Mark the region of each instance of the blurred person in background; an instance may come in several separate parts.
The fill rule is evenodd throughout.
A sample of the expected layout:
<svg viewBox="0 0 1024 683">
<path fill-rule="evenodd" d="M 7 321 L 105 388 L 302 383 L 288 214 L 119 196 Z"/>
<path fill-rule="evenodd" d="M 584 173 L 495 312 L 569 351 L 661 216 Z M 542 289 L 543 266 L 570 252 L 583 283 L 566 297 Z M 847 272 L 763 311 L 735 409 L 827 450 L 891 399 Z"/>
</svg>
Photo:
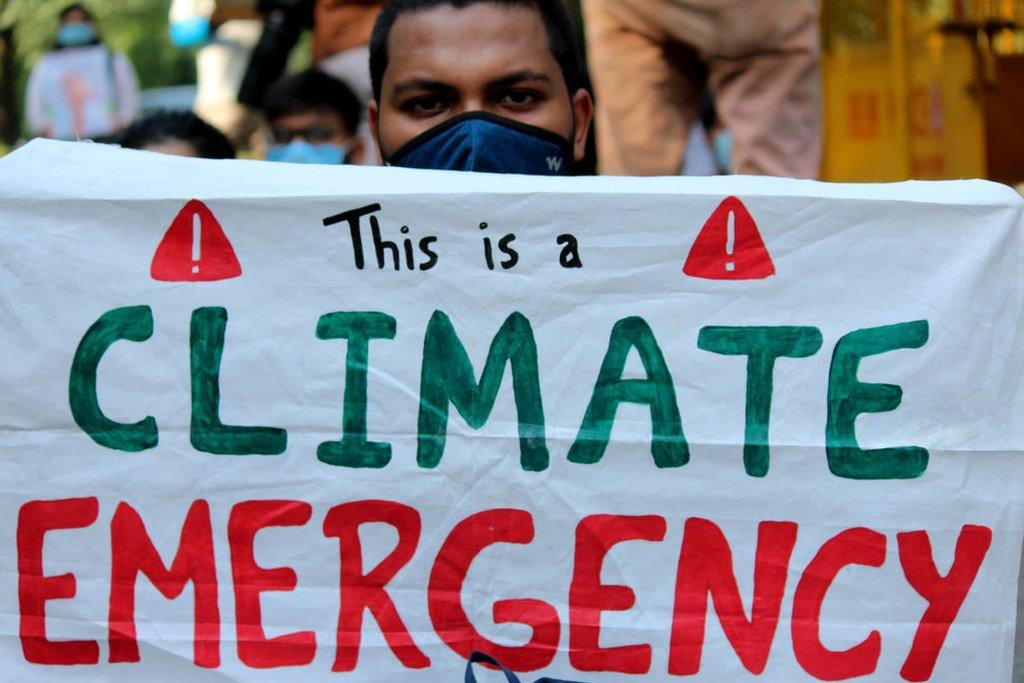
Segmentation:
<svg viewBox="0 0 1024 683">
<path fill-rule="evenodd" d="M 252 53 L 261 35 L 263 24 L 254 0 L 173 0 L 170 6 L 170 35 L 174 46 L 185 48 L 197 48 L 196 57 L 197 89 L 194 108 L 198 115 L 225 133 L 236 147 L 247 148 L 261 123 L 259 113 L 238 103 L 238 92 Z"/>
<path fill-rule="evenodd" d="M 174 111 L 160 111 L 142 117 L 128 126 L 117 141 L 125 148 L 155 152 L 180 156 L 213 159 L 226 159 L 235 158 L 236 154 L 235 149 L 224 134 L 192 112 Z"/>
<path fill-rule="evenodd" d="M 364 141 L 357 134 L 362 118 L 362 108 L 356 96 L 346 84 L 317 69 L 309 69 L 301 73 L 285 76 L 272 84 L 265 94 L 264 113 L 268 126 L 268 144 L 266 155 L 267 161 L 325 164 L 361 164 L 365 153 Z"/>
<path fill-rule="evenodd" d="M 373 27 L 383 2 L 379 0 L 316 0 L 313 7 L 312 60 L 318 68 L 347 83 L 365 107 L 372 97 L 369 67 L 369 43 Z"/>
<path fill-rule="evenodd" d="M 731 135 L 730 168 L 735 173 L 816 178 L 821 156 L 821 91 L 819 67 L 819 20 L 816 0 L 583 0 L 589 62 L 597 100 L 598 156 L 601 173 L 637 175 L 677 175 L 683 162 L 688 133 L 700 110 L 702 94 L 711 87 L 720 123 Z"/>
<path fill-rule="evenodd" d="M 264 26 L 239 89 L 238 100 L 252 107 L 259 107 L 268 86 L 284 72 L 290 52 L 306 29 L 311 31 L 311 61 L 315 67 L 344 82 L 356 96 L 365 111 L 371 96 L 368 62 L 368 45 L 373 24 L 382 5 L 382 0 L 260 0 L 255 4 L 264 17 Z M 368 128 L 364 124 L 359 131 L 364 143 L 363 163 L 378 163 Z"/>
<path fill-rule="evenodd" d="M 60 24 L 53 47 L 40 58 L 31 71 L 26 90 L 26 117 L 30 131 L 35 135 L 66 140 L 106 138 L 117 133 L 134 118 L 138 107 L 138 81 L 132 65 L 123 54 L 114 52 L 103 44 L 96 27 L 94 17 L 84 5 L 74 2 L 60 12 Z"/>
<path fill-rule="evenodd" d="M 369 69 L 369 44 L 374 24 L 383 4 L 383 0 L 316 0 L 313 8 L 312 51 L 312 62 L 320 69 L 347 84 L 360 101 L 361 109 L 365 112 L 372 97 L 371 81 Z M 366 118 L 364 116 L 358 132 L 365 148 L 362 164 L 380 165 L 380 161 Z"/>
</svg>

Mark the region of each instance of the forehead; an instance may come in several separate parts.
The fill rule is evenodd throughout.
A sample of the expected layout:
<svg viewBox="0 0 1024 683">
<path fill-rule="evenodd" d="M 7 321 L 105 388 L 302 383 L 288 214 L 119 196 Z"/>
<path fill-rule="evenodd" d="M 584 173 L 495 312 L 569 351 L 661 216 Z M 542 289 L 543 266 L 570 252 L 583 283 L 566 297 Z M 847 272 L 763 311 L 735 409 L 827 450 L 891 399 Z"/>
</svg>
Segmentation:
<svg viewBox="0 0 1024 683">
<path fill-rule="evenodd" d="M 500 5 L 496 3 L 482 2 L 463 8 L 445 6 L 404 13 L 396 19 L 388 39 L 388 66 L 383 79 L 385 86 L 407 79 L 421 79 L 443 82 L 458 87 L 471 87 L 521 70 L 533 70 L 561 81 L 561 70 L 552 53 L 548 34 L 542 17 L 534 7 Z"/>
<path fill-rule="evenodd" d="M 313 108 L 293 111 L 277 117 L 270 122 L 273 126 L 295 129 L 306 128 L 313 126 L 323 126 L 341 130 L 345 129 L 344 122 L 340 114 L 333 110 L 320 108 Z"/>
<path fill-rule="evenodd" d="M 188 157 L 198 157 L 199 155 L 196 149 L 189 143 L 183 140 L 173 138 L 169 138 L 161 141 L 148 144 L 142 147 L 146 151 L 157 152 L 165 154 Z"/>
<path fill-rule="evenodd" d="M 63 22 L 68 23 L 66 22 L 88 21 L 90 20 L 89 15 L 81 9 L 75 8 L 66 13 L 62 19 Z"/>
</svg>

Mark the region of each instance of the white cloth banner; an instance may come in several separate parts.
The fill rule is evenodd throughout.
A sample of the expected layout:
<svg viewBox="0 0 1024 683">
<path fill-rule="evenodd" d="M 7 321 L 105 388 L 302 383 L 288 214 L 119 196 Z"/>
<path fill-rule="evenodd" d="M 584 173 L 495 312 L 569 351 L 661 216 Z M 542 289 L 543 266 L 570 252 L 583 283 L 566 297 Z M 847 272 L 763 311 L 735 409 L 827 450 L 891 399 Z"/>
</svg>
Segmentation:
<svg viewBox="0 0 1024 683">
<path fill-rule="evenodd" d="M 760 178 L 550 179 L 180 159 L 83 143 L 34 142 L 0 162 L 0 402 L 1 680 L 203 681 L 242 680 L 460 681 L 470 651 L 486 651 L 530 681 L 542 676 L 579 681 L 1009 680 L 1022 535 L 1024 451 L 1021 324 L 1022 201 L 1008 188 L 980 181 L 855 186 Z"/>
</svg>

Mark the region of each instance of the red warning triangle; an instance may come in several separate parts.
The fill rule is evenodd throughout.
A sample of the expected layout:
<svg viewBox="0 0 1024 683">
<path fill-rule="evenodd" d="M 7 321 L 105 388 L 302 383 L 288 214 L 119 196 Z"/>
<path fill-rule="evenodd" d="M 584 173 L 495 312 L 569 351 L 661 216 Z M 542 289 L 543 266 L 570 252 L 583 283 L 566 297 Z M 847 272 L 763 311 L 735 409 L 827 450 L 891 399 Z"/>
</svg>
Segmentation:
<svg viewBox="0 0 1024 683">
<path fill-rule="evenodd" d="M 155 252 L 151 264 L 151 276 L 154 280 L 177 282 L 212 281 L 228 279 L 241 275 L 242 269 L 231 244 L 219 223 L 207 206 L 199 200 L 194 199 L 187 202 L 171 223 Z"/>
<path fill-rule="evenodd" d="M 743 280 L 767 278 L 775 274 L 775 267 L 754 220 L 742 202 L 736 196 L 730 196 L 723 200 L 707 220 L 694 242 L 683 268 L 683 273 L 693 277 L 723 280 Z"/>
</svg>

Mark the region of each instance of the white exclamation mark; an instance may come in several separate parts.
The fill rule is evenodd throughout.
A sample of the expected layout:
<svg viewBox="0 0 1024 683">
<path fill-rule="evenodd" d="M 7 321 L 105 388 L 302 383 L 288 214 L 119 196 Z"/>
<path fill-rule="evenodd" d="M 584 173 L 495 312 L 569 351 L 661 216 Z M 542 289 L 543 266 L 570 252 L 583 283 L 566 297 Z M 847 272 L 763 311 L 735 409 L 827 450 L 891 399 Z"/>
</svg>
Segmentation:
<svg viewBox="0 0 1024 683">
<path fill-rule="evenodd" d="M 191 270 L 192 274 L 198 274 L 200 269 L 199 262 L 201 258 L 201 250 L 202 224 L 200 214 L 197 212 L 193 213 L 192 230 L 192 241 L 191 245 L 192 259 L 193 264 Z"/>
<path fill-rule="evenodd" d="M 735 216 L 734 212 L 730 210 L 727 217 L 727 230 L 726 253 L 728 256 L 732 256 L 734 252 L 735 240 Z M 725 263 L 725 270 L 732 273 L 735 269 L 735 265 L 734 261 L 730 260 Z"/>
</svg>

